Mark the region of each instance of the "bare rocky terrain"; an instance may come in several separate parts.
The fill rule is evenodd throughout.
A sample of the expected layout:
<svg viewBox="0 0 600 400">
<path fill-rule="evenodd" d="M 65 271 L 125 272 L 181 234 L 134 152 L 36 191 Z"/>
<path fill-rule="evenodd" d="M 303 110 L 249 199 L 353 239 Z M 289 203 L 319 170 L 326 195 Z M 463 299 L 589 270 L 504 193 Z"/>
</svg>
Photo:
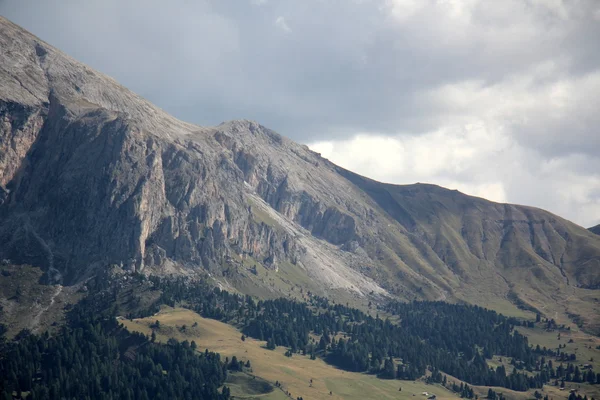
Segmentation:
<svg viewBox="0 0 600 400">
<path fill-rule="evenodd" d="M 405 300 L 420 299 L 471 302 L 507 313 L 535 311 L 567 323 L 577 321 L 591 331 L 600 333 L 600 316 L 597 311 L 600 283 L 600 236 L 548 212 L 530 207 L 496 203 L 432 185 L 392 185 L 379 183 L 340 168 L 314 152 L 253 121 L 232 121 L 213 127 L 202 127 L 179 121 L 107 77 L 78 62 L 0 16 L 0 258 L 43 268 L 47 282 L 69 286 L 81 282 L 94 270 L 116 265 L 128 270 L 159 274 L 187 274 L 208 273 L 223 286 L 243 291 L 248 281 L 268 292 L 284 291 L 265 281 L 256 280 L 249 267 L 257 262 L 275 277 L 284 269 L 299 279 L 291 284 L 335 297 L 343 294 L 365 299 L 391 296 Z"/>
</svg>

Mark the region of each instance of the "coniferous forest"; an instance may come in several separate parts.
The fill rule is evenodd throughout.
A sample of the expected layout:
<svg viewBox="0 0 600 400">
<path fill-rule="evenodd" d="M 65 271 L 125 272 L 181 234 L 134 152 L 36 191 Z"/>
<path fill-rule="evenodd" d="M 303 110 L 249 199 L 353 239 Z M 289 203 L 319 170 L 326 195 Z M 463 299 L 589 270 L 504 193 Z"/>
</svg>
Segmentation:
<svg viewBox="0 0 600 400">
<path fill-rule="evenodd" d="M 14 341 L 0 343 L 0 394 L 2 399 L 13 399 L 13 392 L 18 398 L 27 395 L 27 399 L 148 399 L 155 398 L 170 399 L 229 399 L 228 387 L 221 388 L 227 375 L 227 367 L 216 353 L 209 352 L 195 353 L 195 343 L 171 341 L 164 345 L 154 343 L 146 336 L 126 331 L 116 319 L 117 307 L 110 299 L 99 292 L 89 296 L 70 310 L 68 324 L 52 337 L 47 333 L 38 336 L 26 331 L 19 333 Z"/>
<path fill-rule="evenodd" d="M 172 279 L 135 275 L 127 281 L 98 277 L 88 283 L 89 295 L 68 313 L 68 324 L 52 335 L 46 333 L 39 336 L 23 331 L 13 341 L 1 343 L 0 370 L 2 395 L 9 399 L 11 393 L 29 393 L 32 399 L 69 398 L 86 399 L 155 398 L 228 399 L 229 391 L 224 384 L 229 366 L 222 362 L 219 355 L 208 351 L 197 353 L 195 343 L 171 341 L 162 345 L 143 335 L 128 333 L 118 322 L 117 315 L 129 318 L 151 316 L 163 305 L 188 307 L 205 317 L 221 320 L 239 327 L 244 335 L 266 341 L 266 347 L 286 346 L 290 357 L 297 353 L 318 357 L 343 370 L 374 374 L 383 379 L 413 380 L 426 376 L 428 382 L 446 384 L 446 373 L 472 385 L 504 387 L 520 391 L 541 387 L 546 384 L 564 385 L 564 381 L 600 383 L 600 376 L 590 369 L 583 371 L 573 364 L 575 355 L 529 345 L 527 338 L 517 331 L 521 325 L 533 326 L 534 322 L 517 320 L 480 307 L 436 302 L 388 303 L 381 310 L 392 317 L 384 319 L 310 294 L 306 303 L 282 298 L 262 301 L 221 290 L 202 280 Z M 161 295 L 150 307 L 125 311 L 124 298 L 129 303 L 139 303 L 134 294 L 142 286 Z M 510 357 L 513 368 L 509 374 L 505 367 L 490 368 L 485 360 L 495 356 Z M 473 390 L 467 385 L 454 388 L 464 397 L 473 398 Z"/>
<path fill-rule="evenodd" d="M 426 370 L 433 371 L 428 379 L 433 382 L 442 382 L 441 371 L 474 385 L 497 386 L 520 391 L 541 387 L 548 383 L 558 384 L 565 381 L 600 383 L 600 377 L 591 370 L 577 375 L 565 371 L 579 369 L 572 364 L 576 359 L 575 355 L 558 350 L 530 346 L 527 338 L 518 331 L 519 326 L 534 326 L 534 321 L 520 321 L 477 306 L 433 302 L 389 303 L 382 310 L 394 316 L 394 322 L 369 315 L 359 310 L 331 302 L 324 298 L 309 295 L 309 302 L 303 303 L 283 298 L 257 302 L 250 297 L 233 295 L 199 282 L 191 283 L 185 279 L 169 280 L 152 278 L 154 287 L 160 287 L 162 294 L 159 302 L 173 306 L 183 304 L 204 316 L 229 322 L 241 328 L 244 334 L 267 342 L 267 348 L 288 347 L 289 353 L 302 352 L 314 358 L 318 356 L 344 370 L 377 374 L 380 378 L 413 380 L 425 375 Z M 509 374 L 503 365 L 491 370 L 485 361 L 493 355 L 509 357 L 514 368 Z M 551 358 L 561 360 L 554 366 Z"/>
</svg>

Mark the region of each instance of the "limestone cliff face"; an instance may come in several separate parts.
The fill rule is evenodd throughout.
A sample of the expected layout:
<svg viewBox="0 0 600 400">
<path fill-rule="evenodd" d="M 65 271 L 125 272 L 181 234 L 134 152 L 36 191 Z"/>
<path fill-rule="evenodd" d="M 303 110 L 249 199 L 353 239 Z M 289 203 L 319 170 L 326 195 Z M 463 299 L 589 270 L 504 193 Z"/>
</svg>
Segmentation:
<svg viewBox="0 0 600 400">
<path fill-rule="evenodd" d="M 314 157 L 309 151 L 252 122 L 238 121 L 211 128 L 204 128 L 178 121 L 105 76 L 82 65 L 7 21 L 1 19 L 0 134 L 0 257 L 44 267 L 52 279 L 75 282 L 94 269 L 116 264 L 130 269 L 155 273 L 189 273 L 199 269 L 210 271 L 218 275 L 231 266 L 244 266 L 244 261 L 250 259 L 274 270 L 282 263 L 297 265 L 324 288 L 350 289 L 358 293 L 384 292 L 375 282 L 351 268 L 365 262 L 365 257 L 345 256 L 341 250 L 312 236 L 311 232 L 338 245 L 354 234 L 353 218 L 287 185 L 287 166 L 283 161 L 272 163 L 273 154 L 295 148 Z M 292 159 L 307 163 L 292 153 Z M 275 204 L 282 215 L 268 205 Z"/>
<path fill-rule="evenodd" d="M 330 294 L 349 292 L 356 296 L 376 295 L 428 299 L 462 300 L 500 309 L 517 304 L 547 313 L 577 313 L 575 308 L 589 306 L 590 296 L 600 283 L 600 237 L 545 211 L 527 207 L 494 203 L 431 185 L 385 185 L 343 170 L 308 149 L 252 121 L 233 121 L 214 127 L 202 127 L 180 122 L 107 77 L 77 62 L 0 17 L 0 258 L 44 267 L 49 278 L 69 283 L 84 279 L 88 272 L 114 264 L 148 273 L 193 273 L 206 270 L 218 280 L 244 290 L 249 267 L 258 264 L 277 275 L 280 268 L 286 267 L 285 282 Z M 593 326 L 598 318 L 593 314 L 581 318 Z"/>
<path fill-rule="evenodd" d="M 69 281 L 79 279 L 90 268 L 116 263 L 140 270 L 147 266 L 160 268 L 166 261 L 215 269 L 233 251 L 250 254 L 259 259 L 293 259 L 294 245 L 284 231 L 277 235 L 272 227 L 253 220 L 250 206 L 244 196 L 242 173 L 229 158 L 216 151 L 205 151 L 218 146 L 211 136 L 203 137 L 210 142 L 203 148 L 191 139 L 168 140 L 143 132 L 125 116 L 119 113 L 90 105 L 80 108 L 56 97 L 50 97 L 44 122 L 37 131 L 32 127 L 27 134 L 33 139 L 28 151 L 14 156 L 19 162 L 18 175 L 8 180 L 6 200 L 2 210 L 3 222 L 1 230 L 3 257 L 59 270 Z M 9 162 L 5 174 L 14 173 L 14 164 Z"/>
</svg>

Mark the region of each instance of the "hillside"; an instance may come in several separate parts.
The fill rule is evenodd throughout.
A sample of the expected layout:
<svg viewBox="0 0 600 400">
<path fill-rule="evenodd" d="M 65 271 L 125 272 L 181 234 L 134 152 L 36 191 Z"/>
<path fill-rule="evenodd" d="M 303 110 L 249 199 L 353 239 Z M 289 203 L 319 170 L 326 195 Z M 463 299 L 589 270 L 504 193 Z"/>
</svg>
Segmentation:
<svg viewBox="0 0 600 400">
<path fill-rule="evenodd" d="M 127 329 L 151 335 L 152 331 L 151 325 L 158 319 L 161 324 L 161 329 L 157 331 L 157 340 L 165 342 L 172 336 L 180 340 L 194 340 L 200 349 L 209 348 L 231 359 L 234 355 L 243 362 L 250 360 L 253 374 L 273 383 L 277 381 L 281 383 L 281 389 L 290 392 L 293 398 L 299 397 L 315 399 L 363 399 L 368 398 L 389 399 L 412 399 L 415 394 L 423 398 L 422 393 L 426 391 L 436 394 L 439 399 L 456 399 L 457 395 L 438 385 L 432 385 L 421 382 L 389 380 L 379 379 L 373 375 L 345 371 L 332 367 L 320 359 L 313 360 L 307 355 L 294 354 L 291 358 L 284 355 L 284 348 L 279 348 L 274 351 L 265 349 L 265 342 L 250 338 L 241 341 L 241 333 L 232 326 L 219 321 L 203 318 L 190 310 L 165 308 L 155 316 L 148 318 L 121 321 Z M 198 325 L 183 332 L 179 328 L 184 325 L 189 326 Z M 280 389 L 267 398 L 275 398 Z"/>
<path fill-rule="evenodd" d="M 46 283 L 78 284 L 94 271 L 114 265 L 148 274 L 209 274 L 224 287 L 264 297 L 287 295 L 298 287 L 342 301 L 366 302 L 388 296 L 404 300 L 422 299 L 472 302 L 513 315 L 532 309 L 563 322 L 574 320 L 600 333 L 600 316 L 595 312 L 600 282 L 600 236 L 546 211 L 529 207 L 494 203 L 432 185 L 385 185 L 340 168 L 310 150 L 252 121 L 232 121 L 213 127 L 201 127 L 179 121 L 107 77 L 79 63 L 0 16 L 0 259 L 44 268 Z"/>
<path fill-rule="evenodd" d="M 340 370 L 329 365 L 319 358 L 311 360 L 309 355 L 295 354 L 291 357 L 284 356 L 285 348 L 279 347 L 273 350 L 266 350 L 265 342 L 248 337 L 241 341 L 241 332 L 234 327 L 220 321 L 204 318 L 188 309 L 163 307 L 159 312 L 151 317 L 128 320 L 124 318 L 119 319 L 128 330 L 142 333 L 149 336 L 154 332 L 158 341 L 166 342 L 170 337 L 179 340 L 195 341 L 201 352 L 205 347 L 230 358 L 235 356 L 242 361 L 250 360 L 251 364 L 250 374 L 264 379 L 269 382 L 281 382 L 281 390 L 288 390 L 295 397 L 299 395 L 316 399 L 327 398 L 361 399 L 365 398 L 398 399 L 421 397 L 423 392 L 434 394 L 439 398 L 458 398 L 459 394 L 453 393 L 441 385 L 428 383 L 424 379 L 412 380 L 395 380 L 379 379 L 373 375 Z M 532 343 L 552 347 L 556 345 L 556 333 L 547 331 L 541 327 L 535 329 L 520 327 L 520 332 L 525 331 L 532 339 Z M 501 387 L 494 387 L 495 392 L 503 393 L 508 399 L 529 399 L 534 397 L 535 388 L 525 392 L 520 392 Z M 594 345 L 598 342 L 597 338 L 591 338 L 574 333 L 575 341 L 568 341 L 572 334 L 563 332 L 565 342 L 569 352 L 576 348 L 580 348 L 582 343 L 594 340 Z M 568 393 L 550 384 L 544 386 L 544 392 L 555 398 L 568 398 Z M 598 385 L 583 385 L 581 392 L 593 397 L 598 393 Z M 286 398 L 277 390 L 261 396 L 253 393 L 258 399 Z M 489 388 L 485 386 L 473 386 L 481 399 L 486 396 Z M 579 350 L 587 356 L 597 355 L 600 350 Z M 582 387 L 582 384 L 566 383 L 567 388 Z M 449 382 L 460 380 L 448 375 Z M 160 321 L 160 329 L 155 327 L 155 321 Z M 232 386 L 232 393 L 236 394 Z"/>
</svg>

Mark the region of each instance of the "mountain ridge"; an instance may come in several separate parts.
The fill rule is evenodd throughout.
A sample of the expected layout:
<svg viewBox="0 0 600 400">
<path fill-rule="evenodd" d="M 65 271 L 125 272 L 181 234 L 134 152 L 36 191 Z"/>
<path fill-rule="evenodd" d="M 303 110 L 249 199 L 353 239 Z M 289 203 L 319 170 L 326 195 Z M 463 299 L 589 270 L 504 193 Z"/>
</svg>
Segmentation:
<svg viewBox="0 0 600 400">
<path fill-rule="evenodd" d="M 209 273 L 225 288 L 263 296 L 287 295 L 298 287 L 342 300 L 389 296 L 404 300 L 418 299 L 463 301 L 501 310 L 523 308 L 566 321 L 576 315 L 593 331 L 600 326 L 593 299 L 600 282 L 600 237 L 549 212 L 532 207 L 495 203 L 430 184 L 398 185 L 380 183 L 343 169 L 309 149 L 251 120 L 228 121 L 213 127 L 203 127 L 179 121 L 109 78 L 79 63 L 0 16 L 0 163 L 0 257 L 45 268 L 49 280 L 70 284 L 84 280 L 92 270 L 113 265 L 143 273 L 172 274 Z"/>
</svg>

